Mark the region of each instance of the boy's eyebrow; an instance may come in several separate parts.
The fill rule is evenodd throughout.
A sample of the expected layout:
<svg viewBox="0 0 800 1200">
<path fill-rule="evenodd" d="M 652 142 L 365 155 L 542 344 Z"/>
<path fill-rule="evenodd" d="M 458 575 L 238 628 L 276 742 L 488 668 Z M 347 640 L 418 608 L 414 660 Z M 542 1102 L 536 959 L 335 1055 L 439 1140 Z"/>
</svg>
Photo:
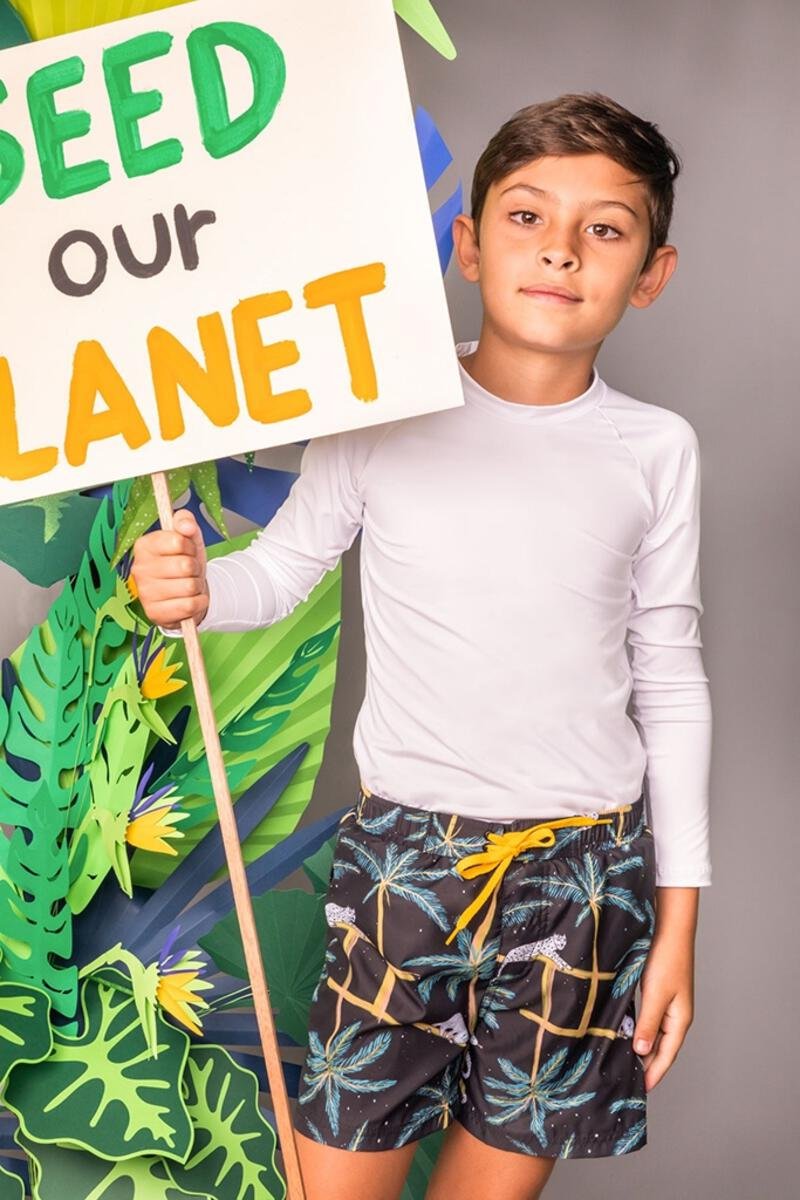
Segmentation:
<svg viewBox="0 0 800 1200">
<path fill-rule="evenodd" d="M 580 207 L 587 208 L 599 206 L 611 206 L 621 208 L 630 213 L 636 221 L 640 220 L 639 214 L 633 208 L 621 201 L 596 199 L 585 203 Z M 555 201 L 559 198 L 547 190 L 528 184 L 516 183 L 504 189 L 499 195 L 503 195 L 510 190 L 522 189 Z"/>
</svg>

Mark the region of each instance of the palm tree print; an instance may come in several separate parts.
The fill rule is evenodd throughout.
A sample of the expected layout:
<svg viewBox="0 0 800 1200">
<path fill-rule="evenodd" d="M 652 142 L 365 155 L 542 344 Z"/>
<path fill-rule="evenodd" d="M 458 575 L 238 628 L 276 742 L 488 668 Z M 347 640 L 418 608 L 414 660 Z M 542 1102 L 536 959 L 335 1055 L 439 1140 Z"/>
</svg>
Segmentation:
<svg viewBox="0 0 800 1200">
<path fill-rule="evenodd" d="M 459 1068 L 459 1060 L 453 1060 L 447 1067 L 438 1083 L 421 1087 L 415 1095 L 424 1098 L 428 1103 L 417 1109 L 404 1127 L 393 1148 L 399 1148 L 418 1135 L 419 1131 L 433 1120 L 438 1119 L 437 1127 L 443 1129 L 447 1127 L 452 1119 L 453 1111 L 457 1104 Z"/>
<path fill-rule="evenodd" d="M 361 1094 L 383 1091 L 395 1085 L 397 1079 L 365 1079 L 362 1073 L 385 1054 L 391 1042 L 391 1035 L 388 1031 L 380 1032 L 353 1052 L 349 1053 L 353 1041 L 363 1023 L 359 1020 L 341 1029 L 325 1048 L 316 1032 L 310 1029 L 306 1069 L 301 1077 L 308 1088 L 298 1098 L 300 1105 L 309 1102 L 321 1091 L 325 1091 L 325 1108 L 333 1134 L 338 1136 L 341 1098 L 341 1090 Z"/>
<path fill-rule="evenodd" d="M 655 911 L 650 901 L 646 899 L 644 907 L 648 918 L 648 928 L 646 934 L 633 942 L 617 964 L 617 975 L 612 990 L 612 996 L 617 997 L 636 986 L 643 972 L 651 945 L 655 924 Z"/>
<path fill-rule="evenodd" d="M 504 1056 L 498 1059 L 498 1064 L 506 1078 L 488 1075 L 485 1082 L 487 1101 L 502 1111 L 488 1115 L 487 1119 L 490 1123 L 500 1125 L 527 1115 L 530 1129 L 544 1149 L 548 1141 L 544 1121 L 549 1114 L 577 1107 L 594 1098 L 596 1092 L 592 1091 L 570 1094 L 588 1070 L 594 1052 L 588 1048 L 567 1070 L 562 1072 L 570 1047 L 561 1047 L 544 1063 L 535 1079 Z"/>
<path fill-rule="evenodd" d="M 421 867 L 415 865 L 419 858 L 419 852 L 414 849 L 402 850 L 397 843 L 391 842 L 386 845 L 383 859 L 369 846 L 349 837 L 343 837 L 342 841 L 351 847 L 355 857 L 374 882 L 373 886 L 365 893 L 363 899 L 368 900 L 373 894 L 377 894 L 377 928 L 376 943 L 380 953 L 384 954 L 384 904 L 388 905 L 392 896 L 397 896 L 415 905 L 443 930 L 448 929 L 448 917 L 442 902 L 433 889 L 422 885 L 441 879 L 449 873 L 449 868 Z"/>
<path fill-rule="evenodd" d="M 646 1117 L 644 1116 L 634 1124 L 618 1139 L 613 1148 L 612 1153 L 618 1155 L 626 1153 L 643 1143 L 646 1131 Z M 613 1113 L 626 1109 L 646 1111 L 646 1099 L 631 1098 L 614 1100 L 609 1107 L 609 1111 Z"/>
<path fill-rule="evenodd" d="M 404 961 L 403 967 L 419 966 L 433 969 L 434 973 L 425 975 L 416 986 L 422 999 L 428 1001 L 435 985 L 441 980 L 446 980 L 445 988 L 449 999 L 455 1001 L 459 990 L 465 983 L 490 977 L 495 967 L 500 941 L 499 937 L 492 938 L 483 945 L 479 944 L 470 932 L 463 930 L 456 935 L 456 952 L 416 956 Z"/>
</svg>

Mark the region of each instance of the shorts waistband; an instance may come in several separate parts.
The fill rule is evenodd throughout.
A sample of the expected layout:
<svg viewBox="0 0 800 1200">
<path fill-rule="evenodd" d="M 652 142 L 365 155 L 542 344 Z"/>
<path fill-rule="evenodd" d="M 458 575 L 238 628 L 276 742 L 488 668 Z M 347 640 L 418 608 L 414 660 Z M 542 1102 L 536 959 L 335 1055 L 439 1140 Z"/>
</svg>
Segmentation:
<svg viewBox="0 0 800 1200">
<path fill-rule="evenodd" d="M 396 836 L 411 837 L 418 844 L 430 845 L 443 838 L 457 839 L 462 843 L 487 838 L 489 833 L 502 834 L 529 830 L 535 826 L 553 826 L 555 842 L 547 857 L 568 844 L 573 853 L 592 845 L 607 844 L 610 838 L 620 843 L 637 836 L 645 826 L 645 806 L 643 792 L 635 801 L 611 808 L 594 810 L 589 813 L 575 813 L 570 816 L 591 818 L 591 822 L 581 826 L 564 826 L 565 816 L 518 818 L 507 821 L 491 821 L 455 813 L 423 809 L 391 800 L 369 791 L 362 783 L 359 789 L 355 809 L 356 819 L 360 822 L 365 820 L 379 828 L 385 822 Z"/>
</svg>

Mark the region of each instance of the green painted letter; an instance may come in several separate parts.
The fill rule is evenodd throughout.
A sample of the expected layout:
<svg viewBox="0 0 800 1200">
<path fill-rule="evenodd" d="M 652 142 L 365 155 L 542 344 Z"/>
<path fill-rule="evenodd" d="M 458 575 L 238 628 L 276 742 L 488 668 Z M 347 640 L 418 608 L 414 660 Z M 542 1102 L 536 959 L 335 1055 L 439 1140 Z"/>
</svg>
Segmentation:
<svg viewBox="0 0 800 1200">
<path fill-rule="evenodd" d="M 176 138 L 163 140 L 149 147 L 142 147 L 139 125 L 141 119 L 160 110 L 163 100 L 163 94 L 157 90 L 134 92 L 131 86 L 130 72 L 132 66 L 168 54 L 174 39 L 170 33 L 153 31 L 104 50 L 103 66 L 122 163 L 128 177 L 147 175 L 180 162 L 183 155 L 183 147 Z"/>
<path fill-rule="evenodd" d="M 24 170 L 24 152 L 19 142 L 9 133 L 5 131 L 0 131 L 0 205 L 16 191 L 23 176 Z M 4 101 L 8 94 L 4 83 L 0 79 L 0 102 Z"/>
<path fill-rule="evenodd" d="M 286 74 L 285 60 L 281 49 L 272 37 L 259 28 L 238 22 L 217 22 L 193 31 L 186 39 L 203 143 L 209 154 L 215 158 L 223 158 L 241 149 L 256 137 L 271 120 L 284 89 Z M 227 46 L 240 52 L 247 60 L 253 80 L 254 96 L 251 107 L 231 121 L 217 50 L 218 46 Z"/>
<path fill-rule="evenodd" d="M 106 183 L 111 178 L 108 162 L 96 160 L 69 167 L 65 166 L 64 142 L 85 136 L 91 128 L 91 115 L 84 110 L 56 111 L 53 96 L 56 91 L 79 83 L 83 80 L 85 69 L 82 59 L 76 56 L 39 69 L 30 76 L 27 87 L 28 108 L 35 137 L 45 191 L 50 198 L 61 199 L 92 190 Z"/>
</svg>

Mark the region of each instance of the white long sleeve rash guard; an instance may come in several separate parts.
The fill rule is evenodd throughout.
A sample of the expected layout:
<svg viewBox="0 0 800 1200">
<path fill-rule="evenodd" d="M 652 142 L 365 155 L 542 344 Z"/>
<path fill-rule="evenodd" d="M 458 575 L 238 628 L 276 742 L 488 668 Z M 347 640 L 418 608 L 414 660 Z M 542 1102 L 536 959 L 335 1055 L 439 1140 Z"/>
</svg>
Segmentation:
<svg viewBox="0 0 800 1200">
<path fill-rule="evenodd" d="M 283 506 L 248 547 L 208 563 L 210 607 L 198 630 L 240 631 L 277 622 L 301 602 L 362 530 L 361 579 L 367 659 L 366 691 L 354 732 L 355 757 L 364 786 L 381 796 L 416 807 L 500 821 L 595 813 L 636 800 L 645 785 L 655 843 L 658 886 L 710 885 L 709 788 L 712 719 L 709 683 L 701 657 L 699 554 L 700 458 L 695 430 L 682 415 L 611 389 L 594 370 L 589 390 L 568 402 L 541 406 L 508 402 L 486 391 L 461 368 L 466 406 L 312 440 L 304 451 L 300 474 Z M 473 351 L 475 342 L 458 345 L 459 356 Z"/>
</svg>

